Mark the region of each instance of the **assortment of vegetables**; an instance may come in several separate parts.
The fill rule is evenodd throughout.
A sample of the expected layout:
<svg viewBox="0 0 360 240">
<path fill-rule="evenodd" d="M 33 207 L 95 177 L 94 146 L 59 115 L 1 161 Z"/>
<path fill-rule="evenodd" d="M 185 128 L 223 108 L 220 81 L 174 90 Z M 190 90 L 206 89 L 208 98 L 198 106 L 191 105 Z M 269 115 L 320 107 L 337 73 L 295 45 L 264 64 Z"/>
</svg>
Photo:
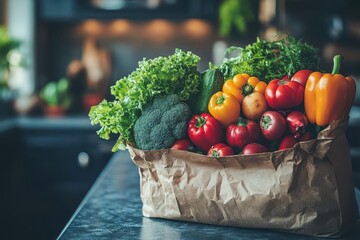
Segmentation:
<svg viewBox="0 0 360 240">
<path fill-rule="evenodd" d="M 109 138 L 110 133 L 121 134 L 114 150 L 122 149 L 127 143 L 143 150 L 164 149 L 168 148 L 195 152 L 214 157 L 242 154 L 246 155 L 290 148 L 299 142 L 313 139 L 317 134 L 316 130 L 329 124 L 333 121 L 347 117 L 355 96 L 355 81 L 338 73 L 341 59 L 338 55 L 334 59 L 334 69 L 332 74 L 319 72 L 319 63 L 318 50 L 314 47 L 288 36 L 282 40 L 271 42 L 259 39 L 253 44 L 241 49 L 238 57 L 226 60 L 218 67 L 210 65 L 209 69 L 200 74 L 196 67 L 200 57 L 177 49 L 174 55 L 167 57 L 160 57 L 153 60 L 143 60 L 135 71 L 127 77 L 119 80 L 111 90 L 116 99 L 112 102 L 104 101 L 91 109 L 89 115 L 93 124 L 100 124 L 101 128 L 98 133 L 102 138 Z"/>
<path fill-rule="evenodd" d="M 251 76 L 255 76 L 267 83 L 272 80 L 282 78 L 286 75 L 290 76 L 294 75 L 297 71 L 305 69 L 310 69 L 314 71 L 320 70 L 320 65 L 319 50 L 316 48 L 291 36 L 287 36 L 287 37 L 277 41 L 269 41 L 258 38 L 256 42 L 249 45 L 244 48 L 234 47 L 229 48 L 227 52 L 228 55 L 238 52 L 237 57 L 230 57 L 224 60 L 220 67 L 225 79 L 229 79 L 240 73 L 246 73 Z"/>
<path fill-rule="evenodd" d="M 97 133 L 102 138 L 109 139 L 111 133 L 115 134 L 119 134 L 119 138 L 112 151 L 126 148 L 126 142 L 134 142 L 133 129 L 136 121 L 141 114 L 142 109 L 144 105 L 152 100 L 156 95 L 177 94 L 182 101 L 186 101 L 194 94 L 198 92 L 198 87 L 200 83 L 200 74 L 197 69 L 198 63 L 201 58 L 190 52 L 185 52 L 177 48 L 173 55 L 166 57 L 160 57 L 153 59 L 144 59 L 140 61 L 137 69 L 128 76 L 117 81 L 115 85 L 111 87 L 111 92 L 115 99 L 114 101 L 103 100 L 100 104 L 92 107 L 89 113 L 91 124 L 99 124 L 101 127 Z"/>
</svg>

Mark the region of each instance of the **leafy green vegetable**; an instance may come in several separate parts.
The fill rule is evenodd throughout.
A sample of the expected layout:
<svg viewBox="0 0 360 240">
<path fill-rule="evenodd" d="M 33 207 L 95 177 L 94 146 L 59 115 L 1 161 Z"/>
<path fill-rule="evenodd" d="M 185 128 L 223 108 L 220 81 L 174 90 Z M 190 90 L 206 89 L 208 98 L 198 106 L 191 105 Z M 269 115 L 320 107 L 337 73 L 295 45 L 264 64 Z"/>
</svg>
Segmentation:
<svg viewBox="0 0 360 240">
<path fill-rule="evenodd" d="M 256 76 L 261 80 L 268 82 L 276 78 L 281 78 L 285 75 L 291 76 L 300 69 L 320 70 L 320 64 L 319 49 L 306 43 L 289 36 L 277 41 L 268 41 L 258 38 L 256 42 L 243 48 L 230 47 L 227 52 L 227 54 L 239 51 L 238 56 L 230 58 L 225 58 L 220 67 L 220 69 L 224 75 L 225 79 L 231 78 L 237 74 L 242 73 L 246 73 L 252 76 Z"/>
<path fill-rule="evenodd" d="M 191 95 L 197 93 L 200 80 L 200 74 L 196 68 L 201 58 L 190 52 L 185 52 L 177 48 L 173 55 L 166 57 L 160 57 L 148 60 L 144 58 L 139 64 L 138 68 L 128 76 L 117 81 L 115 85 L 111 87 L 111 94 L 116 97 L 114 101 L 103 100 L 100 104 L 91 108 L 89 114 L 91 120 L 91 124 L 99 124 L 101 127 L 97 133 L 102 138 L 109 139 L 111 133 L 120 134 L 116 144 L 113 148 L 113 151 L 124 149 L 127 142 L 134 142 L 134 136 L 133 129 L 136 121 L 140 116 L 143 106 L 150 101 L 156 96 L 160 95 L 177 94 L 182 101 L 188 100 Z"/>
<path fill-rule="evenodd" d="M 229 36 L 233 27 L 241 33 L 247 33 L 247 24 L 255 19 L 254 12 L 250 0 L 223 0 L 220 6 L 219 11 L 219 31 L 220 35 L 224 37 Z"/>
</svg>

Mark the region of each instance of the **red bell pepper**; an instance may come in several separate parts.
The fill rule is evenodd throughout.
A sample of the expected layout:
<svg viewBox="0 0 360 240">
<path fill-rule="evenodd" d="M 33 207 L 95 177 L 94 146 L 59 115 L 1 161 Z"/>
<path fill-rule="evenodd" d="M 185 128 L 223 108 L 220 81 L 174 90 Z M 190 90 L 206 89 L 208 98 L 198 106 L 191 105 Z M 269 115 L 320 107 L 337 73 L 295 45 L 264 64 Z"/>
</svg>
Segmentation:
<svg viewBox="0 0 360 240">
<path fill-rule="evenodd" d="M 248 119 L 239 118 L 237 122 L 232 124 L 227 127 L 226 134 L 226 139 L 228 144 L 233 147 L 244 148 L 247 144 L 255 142 L 259 140 L 261 135 L 260 127 L 259 126 L 255 121 Z"/>
<path fill-rule="evenodd" d="M 304 88 L 299 82 L 295 81 L 291 81 L 283 79 L 275 79 L 270 81 L 265 91 L 265 97 L 268 104 L 272 109 L 279 110 L 284 110 L 289 109 L 295 107 L 299 105 L 303 102 L 304 94 Z"/>
<path fill-rule="evenodd" d="M 208 156 L 216 157 L 220 157 L 225 156 L 234 155 L 234 153 L 233 149 L 229 146 L 223 143 L 218 143 L 211 147 L 208 152 Z"/>
<path fill-rule="evenodd" d="M 208 152 L 211 147 L 212 146 L 218 143 L 223 142 L 224 138 L 223 128 L 220 122 L 219 122 L 208 113 L 203 113 L 199 115 L 194 115 L 190 120 L 188 126 L 188 134 L 189 138 L 194 145 L 205 152 Z"/>
</svg>

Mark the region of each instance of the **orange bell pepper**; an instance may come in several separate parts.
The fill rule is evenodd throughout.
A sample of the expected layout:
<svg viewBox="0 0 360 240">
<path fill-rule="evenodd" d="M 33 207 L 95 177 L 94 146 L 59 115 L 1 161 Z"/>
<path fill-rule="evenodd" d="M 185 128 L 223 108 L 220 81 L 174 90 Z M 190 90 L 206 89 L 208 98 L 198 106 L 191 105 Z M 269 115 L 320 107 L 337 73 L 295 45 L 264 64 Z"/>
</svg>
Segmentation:
<svg viewBox="0 0 360 240">
<path fill-rule="evenodd" d="M 334 57 L 334 64 L 332 73 L 326 73 L 314 72 L 310 75 L 305 88 L 304 100 L 305 110 L 309 122 L 314 123 L 319 126 L 324 126 L 331 123 L 332 121 L 348 117 L 352 105 L 354 100 L 356 89 L 355 81 L 350 77 L 345 77 L 339 73 L 342 58 L 339 54 Z"/>
<path fill-rule="evenodd" d="M 210 99 L 208 106 L 208 109 L 211 115 L 223 125 L 226 127 L 231 124 L 231 123 L 236 122 L 240 115 L 240 104 L 233 95 L 219 91 L 220 92 L 214 93 Z"/>
<path fill-rule="evenodd" d="M 230 79 L 225 82 L 222 89 L 223 92 L 232 94 L 238 101 L 240 103 L 241 103 L 245 96 L 246 96 L 254 92 L 258 92 L 264 94 L 267 84 L 264 82 L 259 80 L 258 78 L 249 76 L 249 75 L 245 73 L 243 74 L 238 74 L 233 77 L 233 79 Z"/>
</svg>

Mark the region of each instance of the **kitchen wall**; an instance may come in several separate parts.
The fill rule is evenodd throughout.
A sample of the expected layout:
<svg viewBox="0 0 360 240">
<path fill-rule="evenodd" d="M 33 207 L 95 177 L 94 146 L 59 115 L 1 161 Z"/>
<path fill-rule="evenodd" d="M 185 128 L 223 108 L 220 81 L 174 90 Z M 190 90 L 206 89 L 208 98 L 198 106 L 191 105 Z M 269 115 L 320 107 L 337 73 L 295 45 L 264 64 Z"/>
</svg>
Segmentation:
<svg viewBox="0 0 360 240">
<path fill-rule="evenodd" d="M 198 70 L 203 70 L 207 68 L 209 62 L 213 60 L 213 44 L 219 38 L 216 23 L 219 0 L 211 1 L 198 0 L 190 1 L 171 1 L 175 4 L 166 4 L 163 8 L 155 9 L 133 8 L 117 10 L 106 10 L 94 8 L 91 4 L 92 1 L 49 1 L 37 0 L 36 5 L 35 53 L 36 61 L 35 92 L 39 92 L 48 82 L 55 81 L 67 76 L 72 82 L 74 78 L 83 86 L 84 93 L 97 91 L 101 93 L 101 97 L 109 97 L 110 86 L 117 80 L 127 75 L 137 67 L 139 61 L 145 58 L 151 58 L 170 55 L 178 48 L 191 51 L 203 58 Z M 79 79 L 78 69 L 86 69 L 86 81 Z"/>
<path fill-rule="evenodd" d="M 10 73 L 10 83 L 13 89 L 16 89 L 19 95 L 24 95 L 29 96 L 35 91 L 34 86 L 36 85 L 35 76 L 35 48 L 34 50 L 35 42 L 35 0 L 29 0 L 25 1 L 19 0 L 12 0 L 7 2 L 7 23 L 10 35 L 21 42 L 20 51 L 23 55 L 26 60 L 26 67 L 22 68 L 13 69 Z"/>
<path fill-rule="evenodd" d="M 122 19 L 108 21 L 88 20 L 72 25 L 62 25 L 54 24 L 47 26 L 44 30 L 47 36 L 40 40 L 44 42 L 48 49 L 39 49 L 39 80 L 43 82 L 60 78 L 65 74 L 67 66 L 72 61 L 77 59 L 91 62 L 91 58 L 98 58 L 98 50 L 103 50 L 108 52 L 110 56 L 111 73 L 110 84 L 122 77 L 127 75 L 136 68 L 138 62 L 144 58 L 153 58 L 159 56 L 166 56 L 174 53 L 175 48 L 180 48 L 184 50 L 189 50 L 199 55 L 202 59 L 199 69 L 206 69 L 213 56 L 212 49 L 214 43 L 217 39 L 216 34 L 216 30 L 210 22 L 204 20 L 192 19 L 177 22 L 161 19 L 157 19 L 146 21 L 134 21 Z M 89 46 L 89 41 L 95 41 L 95 44 Z"/>
<path fill-rule="evenodd" d="M 6 24 L 7 14 L 6 10 L 7 8 L 7 2 L 6 0 L 2 0 L 1 2 L 0 0 L 0 25 L 4 25 Z"/>
</svg>

